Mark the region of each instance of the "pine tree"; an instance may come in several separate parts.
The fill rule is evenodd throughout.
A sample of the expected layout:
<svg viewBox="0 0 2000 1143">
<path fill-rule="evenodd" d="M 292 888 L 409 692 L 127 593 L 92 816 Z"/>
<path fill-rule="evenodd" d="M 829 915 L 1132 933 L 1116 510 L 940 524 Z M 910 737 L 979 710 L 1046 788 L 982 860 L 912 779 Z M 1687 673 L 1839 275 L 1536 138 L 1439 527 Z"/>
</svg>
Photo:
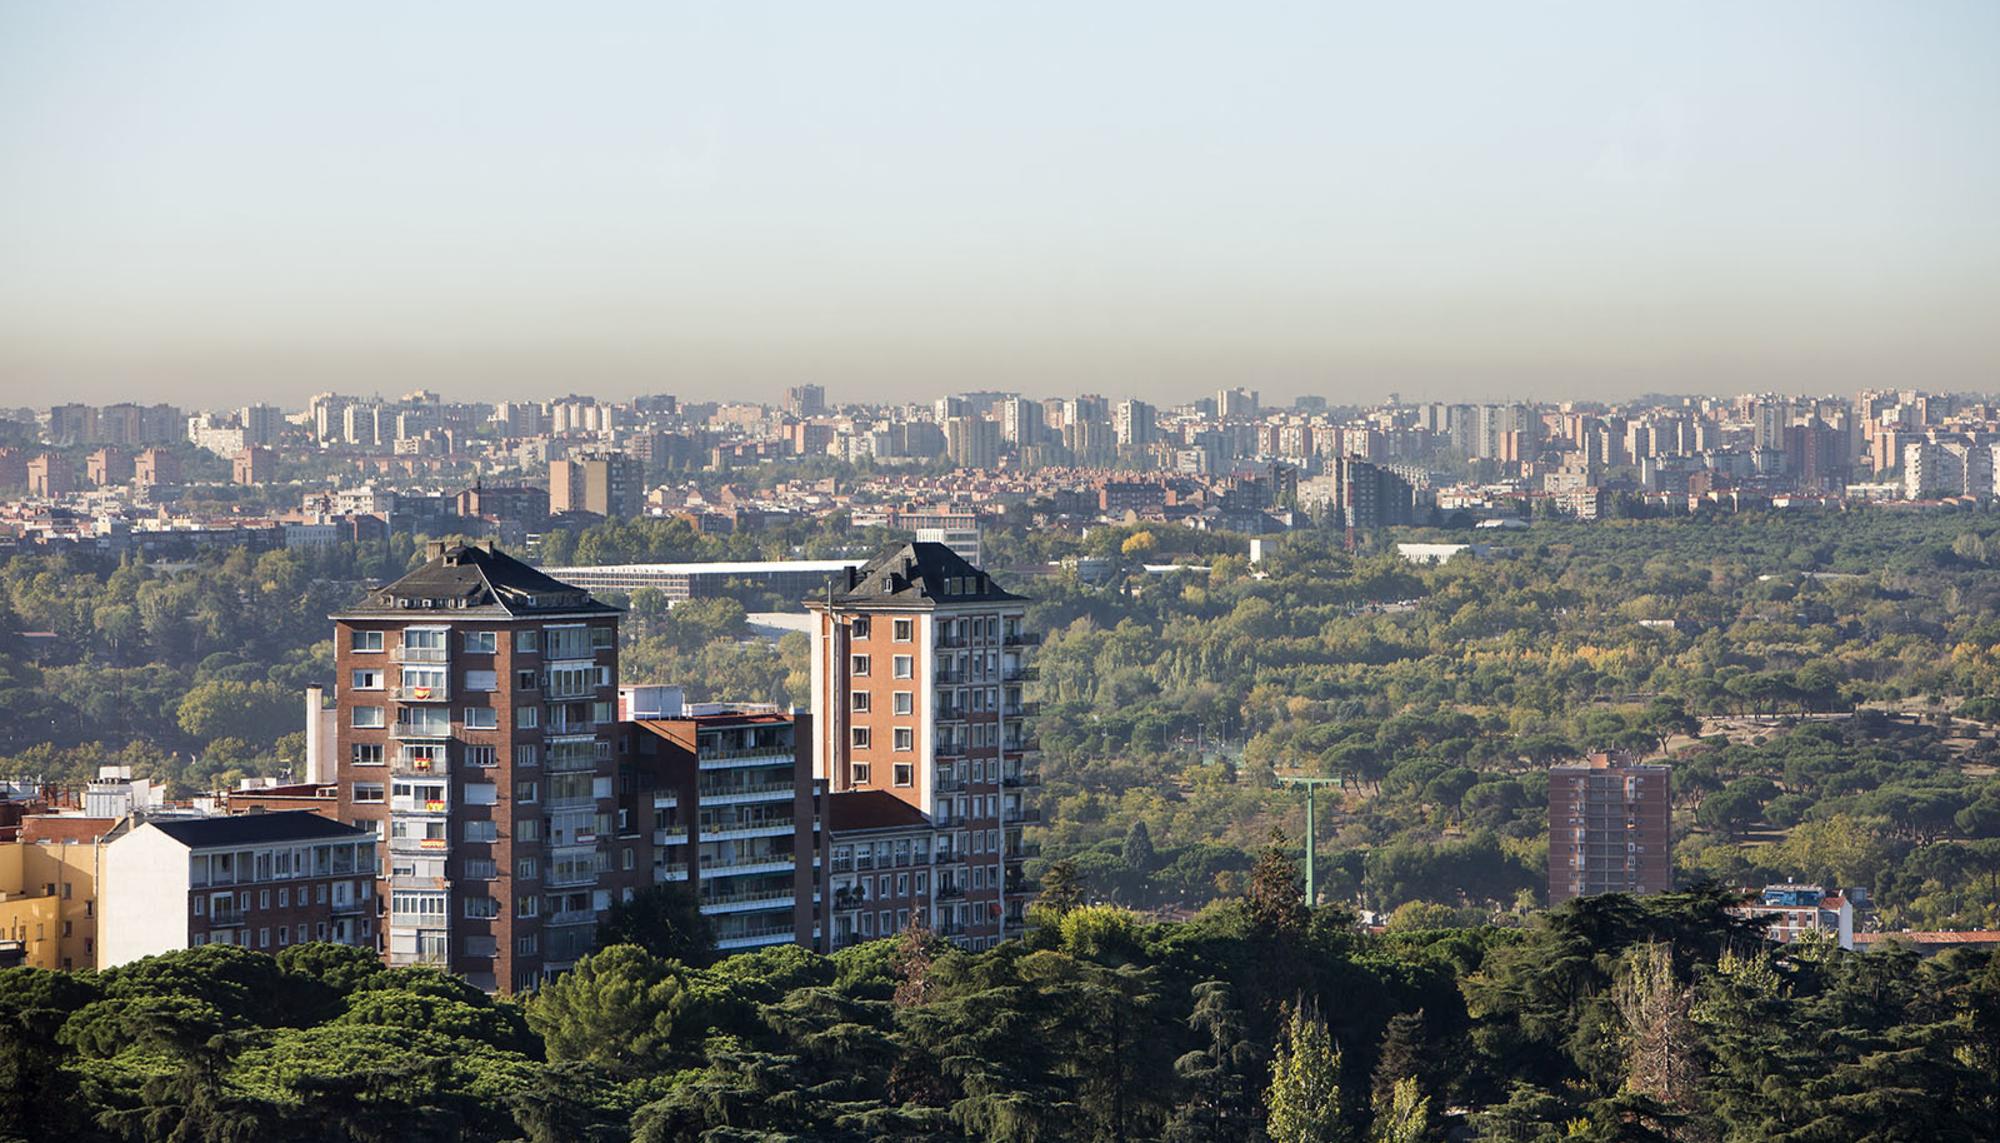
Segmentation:
<svg viewBox="0 0 2000 1143">
<path fill-rule="evenodd" d="M 1379 1049 L 1376 1067 L 1372 1078 L 1371 1101 L 1378 1109 L 1390 1104 L 1396 1084 L 1403 1079 L 1415 1080 L 1420 1090 L 1426 1086 L 1424 1082 L 1429 1070 L 1426 1065 L 1425 1013 L 1419 1011 L 1398 1013 L 1388 1020 Z"/>
<path fill-rule="evenodd" d="M 1267 1133 L 1275 1143 L 1349 1143 L 1354 1136 L 1343 1119 L 1339 1083 L 1342 1058 L 1317 1007 L 1292 1006 L 1272 1070 L 1272 1080 L 1266 1094 Z"/>
<path fill-rule="evenodd" d="M 1250 1079 L 1256 1050 L 1247 1038 L 1247 1017 L 1237 1005 L 1234 989 L 1225 981 L 1209 979 L 1190 989 L 1194 1002 L 1188 1025 L 1208 1036 L 1208 1046 L 1184 1054 L 1174 1064 L 1175 1073 L 1193 1090 L 1177 1107 L 1164 1135 L 1170 1143 L 1206 1143 L 1250 1137 L 1254 1089 Z"/>
<path fill-rule="evenodd" d="M 1137 819 L 1132 824 L 1123 842 L 1122 857 L 1125 863 L 1134 873 L 1142 876 L 1151 872 L 1157 860 L 1156 852 L 1150 837 L 1149 830 L 1144 819 Z"/>
</svg>

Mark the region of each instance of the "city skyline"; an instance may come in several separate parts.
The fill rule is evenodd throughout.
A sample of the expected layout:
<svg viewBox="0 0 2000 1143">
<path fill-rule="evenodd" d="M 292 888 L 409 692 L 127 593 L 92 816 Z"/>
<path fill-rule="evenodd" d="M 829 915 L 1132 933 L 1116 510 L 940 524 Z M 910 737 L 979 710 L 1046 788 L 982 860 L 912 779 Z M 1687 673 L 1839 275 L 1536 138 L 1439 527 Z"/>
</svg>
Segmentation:
<svg viewBox="0 0 2000 1143">
<path fill-rule="evenodd" d="M 1642 14 L 1576 6 L 1238 14 L 1224 27 L 1180 6 L 981 15 L 904 9 L 895 37 L 828 11 L 619 8 L 599 23 L 558 24 L 523 8 L 434 8 L 389 10 L 79 4 L 14 9 L 0 19 L 0 404 L 155 398 L 191 406 L 300 401 L 314 391 L 429 388 L 510 398 L 558 389 L 772 400 L 800 381 L 879 401 L 976 388 L 1147 393 L 1163 405 L 1232 385 L 1353 404 L 1393 389 L 1412 399 L 1463 400 L 1912 385 L 1948 391 L 1989 385 L 2000 348 L 1981 320 L 2000 292 L 2000 240 L 1981 209 L 2000 189 L 2000 164 L 1977 135 L 1999 84 L 1979 59 L 2000 15 L 1972 4 L 1887 14 L 1856 5 L 1693 6 Z"/>
</svg>

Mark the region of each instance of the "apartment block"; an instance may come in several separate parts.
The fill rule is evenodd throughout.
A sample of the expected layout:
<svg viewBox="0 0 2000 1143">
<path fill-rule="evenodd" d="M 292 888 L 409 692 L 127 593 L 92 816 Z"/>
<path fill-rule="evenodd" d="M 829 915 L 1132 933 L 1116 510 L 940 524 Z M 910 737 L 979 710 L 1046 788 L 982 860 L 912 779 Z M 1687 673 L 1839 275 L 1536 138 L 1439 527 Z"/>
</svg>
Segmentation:
<svg viewBox="0 0 2000 1143">
<path fill-rule="evenodd" d="M 614 749 L 619 611 L 491 547 L 435 545 L 426 564 L 336 616 L 337 737 L 335 751 L 340 820 L 378 831 L 388 851 L 378 889 L 387 906 L 381 928 L 383 953 L 391 964 L 436 964 L 489 989 L 527 989 L 593 948 L 596 926 L 613 902 L 650 883 L 650 851 L 638 823 L 618 813 Z"/>
<path fill-rule="evenodd" d="M 814 774 L 829 790 L 831 869 L 847 864 L 852 878 L 836 881 L 832 897 L 851 906 L 831 910 L 833 943 L 864 938 L 862 911 L 879 937 L 883 906 L 861 907 L 859 861 L 864 843 L 872 863 L 883 840 L 894 863 L 898 842 L 909 841 L 913 875 L 923 865 L 925 892 L 912 875 L 909 895 L 888 908 L 892 920 L 903 911 L 971 948 L 985 948 L 1022 930 L 1030 893 L 1019 870 L 1028 853 L 1022 829 L 1041 820 L 1033 799 L 1039 785 L 1037 744 L 1029 726 L 1036 709 L 1022 694 L 1034 671 L 1027 659 L 1038 639 L 1025 628 L 1026 602 L 944 545 L 921 542 L 894 546 L 827 589 L 826 598 L 807 602 L 813 612 Z M 884 798 L 902 803 L 913 815 L 886 805 Z"/>
<path fill-rule="evenodd" d="M 637 458 L 620 452 L 566 460 L 552 460 L 549 465 L 549 510 L 552 514 L 586 512 L 609 518 L 624 518 L 638 515 L 642 507 L 645 488 L 643 465 Z"/>
<path fill-rule="evenodd" d="M 1665 892 L 1672 887 L 1670 860 L 1670 767 L 1660 764 L 1619 763 L 1600 753 L 1583 763 L 1553 766 L 1549 775 L 1549 904 L 1553 906 L 1572 898 L 1613 892 L 1639 894 Z"/>
<path fill-rule="evenodd" d="M 0 942 L 18 942 L 24 954 L 21 964 L 48 969 L 83 969 L 97 967 L 97 934 L 96 901 L 102 846 L 93 839 L 74 842 L 0 841 Z"/>
<path fill-rule="evenodd" d="M 105 837 L 98 898 L 101 967 L 110 967 L 159 953 L 218 942 L 273 953 L 291 944 L 322 941 L 371 946 L 375 943 L 376 840 L 374 834 L 307 812 L 277 812 L 228 817 L 126 818 Z"/>
<path fill-rule="evenodd" d="M 824 948 L 819 879 L 825 865 L 821 833 L 824 794 L 812 776 L 810 756 L 812 716 L 756 707 L 694 704 L 675 716 L 639 719 L 630 723 L 628 771 L 644 804 L 633 808 L 650 816 L 654 882 L 685 882 L 693 891 L 720 950 L 726 953 L 792 942 L 811 948 Z"/>
</svg>

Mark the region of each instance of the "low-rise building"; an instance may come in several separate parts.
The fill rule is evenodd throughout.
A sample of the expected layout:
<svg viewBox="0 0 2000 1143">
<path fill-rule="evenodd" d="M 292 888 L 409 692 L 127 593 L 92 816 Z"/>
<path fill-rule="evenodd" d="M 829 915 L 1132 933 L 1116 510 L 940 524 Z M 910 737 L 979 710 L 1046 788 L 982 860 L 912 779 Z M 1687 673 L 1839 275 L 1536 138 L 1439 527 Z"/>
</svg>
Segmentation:
<svg viewBox="0 0 2000 1143">
<path fill-rule="evenodd" d="M 1823 886 L 1787 883 L 1767 886 L 1744 905 L 1731 910 L 1736 916 L 1768 922 L 1767 933 L 1774 942 L 1790 944 L 1806 932 L 1825 932 L 1835 939 L 1840 948 L 1851 951 L 1855 946 L 1854 907 L 1845 895 L 1825 890 Z"/>
<path fill-rule="evenodd" d="M 295 943 L 323 940 L 375 948 L 376 835 L 310 812 L 290 811 L 215 817 L 153 819 L 127 818 L 107 835 L 102 858 L 98 906 L 100 966 L 111 967 L 154 954 L 222 942 L 271 953 Z"/>
</svg>

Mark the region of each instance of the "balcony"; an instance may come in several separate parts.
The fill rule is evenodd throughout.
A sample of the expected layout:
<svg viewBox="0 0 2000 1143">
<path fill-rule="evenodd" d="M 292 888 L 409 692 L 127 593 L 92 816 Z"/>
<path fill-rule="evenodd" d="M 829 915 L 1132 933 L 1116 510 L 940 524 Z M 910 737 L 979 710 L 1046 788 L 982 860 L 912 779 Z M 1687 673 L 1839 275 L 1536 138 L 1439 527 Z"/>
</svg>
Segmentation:
<svg viewBox="0 0 2000 1143">
<path fill-rule="evenodd" d="M 655 882 L 668 881 L 684 881 L 689 879 L 689 865 L 683 861 L 678 863 L 664 863 L 655 865 Z"/>
<path fill-rule="evenodd" d="M 1016 682 L 1033 680 L 1039 678 L 1039 667 L 1031 665 L 1019 665 L 1005 668 L 1002 673 L 1002 680 L 1006 682 Z"/>
<path fill-rule="evenodd" d="M 448 702 L 451 698 L 448 683 L 432 686 L 399 686 L 393 689 L 395 696 L 399 701 L 410 702 Z"/>
<path fill-rule="evenodd" d="M 795 758 L 795 748 L 790 744 L 744 748 L 704 750 L 700 753 L 698 766 L 702 771 L 755 764 L 776 764 L 780 762 L 791 763 Z"/>
<path fill-rule="evenodd" d="M 395 662 L 419 664 L 440 664 L 449 662 L 449 647 L 430 648 L 401 646 L 394 653 L 392 657 Z"/>
<path fill-rule="evenodd" d="M 603 724 L 587 717 L 560 717 L 550 716 L 544 727 L 546 733 L 552 735 L 573 735 L 594 734 Z"/>
<path fill-rule="evenodd" d="M 447 757 L 439 756 L 414 754 L 406 749 L 398 752 L 393 761 L 391 773 L 397 776 L 430 776 L 443 777 L 449 775 L 450 769 Z"/>
<path fill-rule="evenodd" d="M 716 944 L 717 950 L 734 950 L 787 942 L 795 939 L 795 928 L 791 925 L 782 925 L 749 930 L 730 932 L 718 935 Z"/>
<path fill-rule="evenodd" d="M 1041 703 L 1037 701 L 1028 701 L 1009 705 L 1004 710 L 1005 716 L 1011 718 L 1030 718 L 1038 716 L 1041 710 Z"/>
<path fill-rule="evenodd" d="M 952 649 L 969 647 L 969 638 L 965 636 L 951 636 L 939 635 L 934 642 L 934 647 Z"/>
<path fill-rule="evenodd" d="M 1039 824 L 1042 820 L 1042 811 L 1037 807 L 1010 807 L 1004 812 L 1003 821 L 1008 824 Z"/>
<path fill-rule="evenodd" d="M 547 915 L 544 919 L 545 925 L 552 926 L 595 924 L 598 918 L 594 910 L 588 909 L 573 909 L 560 911 Z"/>
<path fill-rule="evenodd" d="M 700 909 L 703 913 L 726 914 L 779 907 L 791 908 L 795 903 L 795 893 L 789 888 L 774 890 L 764 890 L 729 893 L 703 893 L 700 899 Z"/>
<path fill-rule="evenodd" d="M 392 797 L 389 802 L 391 813 L 441 816 L 450 813 L 450 805 L 447 799 Z"/>
<path fill-rule="evenodd" d="M 1041 856 L 1041 844 L 1037 842 L 1024 842 L 1010 848 L 1005 855 L 1005 860 L 1010 863 L 1017 863 Z"/>
<path fill-rule="evenodd" d="M 779 857 L 762 857 L 730 863 L 705 862 L 700 866 L 703 879 L 766 873 L 793 872 L 796 864 L 791 856 Z"/>
<path fill-rule="evenodd" d="M 935 792 L 942 794 L 961 793 L 966 789 L 967 783 L 965 779 L 954 777 L 938 777 L 933 784 Z"/>
<path fill-rule="evenodd" d="M 1022 771 L 1004 775 L 1002 781 L 1003 786 L 1007 788 L 1029 788 L 1038 787 L 1042 784 L 1040 771 Z"/>
<path fill-rule="evenodd" d="M 414 740 L 443 742 L 451 738 L 450 720 L 418 723 L 398 720 L 390 728 L 392 737 L 400 741 Z"/>
<path fill-rule="evenodd" d="M 705 787 L 700 790 L 700 801 L 705 805 L 726 805 L 736 801 L 765 801 L 782 799 L 789 800 L 797 793 L 793 782 L 780 782 L 751 784 L 710 789 Z"/>
<path fill-rule="evenodd" d="M 349 915 L 357 915 L 365 912 L 369 902 L 356 898 L 343 901 L 334 901 L 331 906 L 331 913 L 336 916 Z"/>
<path fill-rule="evenodd" d="M 655 829 L 652 843 L 657 846 L 664 846 L 686 844 L 689 839 L 689 828 L 684 825 Z"/>
<path fill-rule="evenodd" d="M 1040 646 L 1043 640 L 1042 635 L 1037 632 L 1018 631 L 1004 635 L 1003 642 L 1004 646 Z"/>
<path fill-rule="evenodd" d="M 867 904 L 867 900 L 858 889 L 839 889 L 834 892 L 832 907 L 837 911 L 849 911 L 862 908 Z"/>
<path fill-rule="evenodd" d="M 934 895 L 940 900 L 949 900 L 963 898 L 966 891 L 964 886 L 953 883 L 939 884 Z"/>
<path fill-rule="evenodd" d="M 391 853 L 430 854 L 440 854 L 449 851 L 449 840 L 443 837 L 403 838 L 392 837 L 388 842 Z"/>
<path fill-rule="evenodd" d="M 243 910 L 232 908 L 212 908 L 208 916 L 208 921 L 210 928 L 238 927 L 246 924 L 246 918 Z"/>
</svg>

